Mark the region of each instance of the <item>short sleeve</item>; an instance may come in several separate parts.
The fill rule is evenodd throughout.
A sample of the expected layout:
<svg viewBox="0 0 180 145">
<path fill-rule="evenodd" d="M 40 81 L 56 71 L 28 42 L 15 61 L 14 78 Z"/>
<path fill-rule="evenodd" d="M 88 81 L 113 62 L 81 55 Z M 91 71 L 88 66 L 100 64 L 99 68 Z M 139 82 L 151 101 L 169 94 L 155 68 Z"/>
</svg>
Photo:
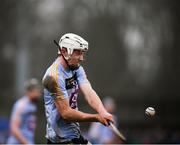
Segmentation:
<svg viewBox="0 0 180 145">
<path fill-rule="evenodd" d="M 80 68 L 76 71 L 77 75 L 78 84 L 87 83 L 88 81 L 86 74 L 82 66 L 80 66 Z"/>
<path fill-rule="evenodd" d="M 52 97 L 55 99 L 64 99 L 68 98 L 68 94 L 65 87 L 65 83 L 63 79 L 62 79 L 58 76 L 59 77 L 55 77 L 53 76 L 48 75 L 44 77 L 43 82 L 43 86 L 50 92 Z"/>
<path fill-rule="evenodd" d="M 61 78 L 59 78 L 58 81 L 59 86 L 61 91 L 62 91 L 64 98 L 64 99 L 69 98 L 68 95 L 65 83 L 65 79 Z"/>
</svg>

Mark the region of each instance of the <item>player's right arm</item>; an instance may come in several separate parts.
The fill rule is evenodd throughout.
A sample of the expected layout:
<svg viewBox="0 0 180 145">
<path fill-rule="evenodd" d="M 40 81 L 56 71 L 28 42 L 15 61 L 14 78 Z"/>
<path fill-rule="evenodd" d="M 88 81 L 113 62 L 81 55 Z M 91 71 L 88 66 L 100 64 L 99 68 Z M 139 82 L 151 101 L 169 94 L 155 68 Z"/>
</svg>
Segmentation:
<svg viewBox="0 0 180 145">
<path fill-rule="evenodd" d="M 55 102 L 55 104 L 58 110 L 63 118 L 63 119 L 71 121 L 83 122 L 88 121 L 95 122 L 100 120 L 99 116 L 96 114 L 90 114 L 86 113 L 73 109 L 69 106 L 69 102 L 68 99 L 60 100 L 62 99 L 56 99 Z"/>
<path fill-rule="evenodd" d="M 91 114 L 82 112 L 75 109 L 72 109 L 69 104 L 69 99 L 64 95 L 65 87 L 64 89 L 61 85 L 61 88 L 57 80 L 52 76 L 46 76 L 43 80 L 43 84 L 46 89 L 51 93 L 54 99 L 55 104 L 60 114 L 63 119 L 71 121 L 84 122 L 88 121 L 95 122 L 102 122 L 100 123 L 104 124 L 105 120 L 97 114 Z"/>
<path fill-rule="evenodd" d="M 21 121 L 21 117 L 22 111 L 21 104 L 18 104 L 18 105 L 13 113 L 13 115 L 11 119 L 10 128 L 11 132 L 17 139 L 22 144 L 28 144 L 28 140 L 24 137 L 20 129 Z"/>
</svg>

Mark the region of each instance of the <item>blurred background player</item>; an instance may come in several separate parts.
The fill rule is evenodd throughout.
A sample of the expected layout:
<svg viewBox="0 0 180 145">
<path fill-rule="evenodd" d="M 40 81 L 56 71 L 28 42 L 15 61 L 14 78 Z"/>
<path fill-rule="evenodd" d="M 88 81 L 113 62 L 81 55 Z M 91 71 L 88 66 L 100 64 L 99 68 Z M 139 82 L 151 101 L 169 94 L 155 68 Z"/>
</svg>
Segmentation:
<svg viewBox="0 0 180 145">
<path fill-rule="evenodd" d="M 87 136 L 91 143 L 96 144 L 109 144 L 120 143 L 113 131 L 108 127 L 105 126 L 99 123 L 93 122 L 90 126 L 89 131 Z M 115 125 L 119 124 L 117 122 L 117 118 L 115 116 L 116 106 L 114 101 L 111 97 L 107 97 L 103 99 L 103 103 L 106 109 L 109 113 L 113 114 L 115 118 L 114 117 L 115 123 L 114 121 Z"/>
<path fill-rule="evenodd" d="M 81 37 L 75 34 L 67 33 L 61 37 L 58 45 L 55 41 L 59 48 L 59 56 L 51 66 L 47 70 L 43 79 L 43 84 L 45 88 L 44 91 L 44 96 L 46 113 L 47 121 L 47 142 L 51 144 L 52 143 L 61 143 L 65 144 L 67 143 L 82 144 L 86 144 L 89 142 L 82 137 L 78 121 L 79 122 L 100 122 L 105 125 L 108 125 L 108 122 L 111 121 L 113 122 L 113 116 L 107 112 L 102 103 L 100 99 L 96 93 L 92 88 L 90 83 L 87 78 L 85 72 L 83 68 L 80 64 L 84 59 L 85 52 L 88 50 L 88 42 Z M 77 102 L 78 92 L 79 88 L 81 90 L 90 106 L 97 111 L 97 114 L 90 114 L 78 111 Z"/>
<path fill-rule="evenodd" d="M 33 78 L 33 79 L 28 80 L 25 85 L 25 89 L 26 91 L 24 96 L 16 101 L 13 107 L 10 123 L 10 135 L 7 142 L 9 144 L 33 144 L 34 142 L 34 133 L 36 126 L 36 116 L 37 108 L 36 104 L 39 98 L 42 94 L 41 89 L 41 87 L 36 79 Z"/>
</svg>

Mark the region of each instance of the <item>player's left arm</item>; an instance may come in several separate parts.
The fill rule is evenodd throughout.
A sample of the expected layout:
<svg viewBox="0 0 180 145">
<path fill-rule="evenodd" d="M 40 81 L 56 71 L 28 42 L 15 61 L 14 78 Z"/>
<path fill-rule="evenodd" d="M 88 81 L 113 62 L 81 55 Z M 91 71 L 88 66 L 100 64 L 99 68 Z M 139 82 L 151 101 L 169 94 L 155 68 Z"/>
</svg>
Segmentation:
<svg viewBox="0 0 180 145">
<path fill-rule="evenodd" d="M 101 116 L 105 118 L 109 121 L 115 122 L 114 121 L 113 116 L 109 113 L 107 112 L 102 103 L 99 97 L 92 87 L 91 88 L 91 84 L 89 82 L 88 80 L 88 82 L 80 84 L 80 89 L 84 95 L 86 100 L 91 107 L 98 112 Z"/>
<path fill-rule="evenodd" d="M 80 89 L 84 95 L 86 100 L 87 100 L 88 104 L 96 111 L 98 112 L 101 117 L 105 119 L 109 122 L 110 121 L 114 122 L 113 117 L 110 113 L 107 112 L 102 103 L 99 97 L 92 87 L 91 86 L 90 82 L 88 80 L 85 72 L 83 68 L 84 67 L 80 67 L 77 72 L 77 78 Z"/>
<path fill-rule="evenodd" d="M 89 82 L 81 84 L 80 85 L 80 89 L 84 95 L 86 100 L 90 106 L 98 112 L 98 113 L 105 112 L 106 110 L 103 105 L 99 97 L 92 87 L 91 86 Z"/>
</svg>

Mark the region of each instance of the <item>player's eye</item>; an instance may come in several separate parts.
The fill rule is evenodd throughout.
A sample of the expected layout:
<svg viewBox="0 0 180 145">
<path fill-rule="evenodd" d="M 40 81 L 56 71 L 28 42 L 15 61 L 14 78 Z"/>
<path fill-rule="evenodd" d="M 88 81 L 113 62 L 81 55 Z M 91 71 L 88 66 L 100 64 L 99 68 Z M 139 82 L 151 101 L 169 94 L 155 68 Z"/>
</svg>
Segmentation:
<svg viewBox="0 0 180 145">
<path fill-rule="evenodd" d="M 74 53 L 78 55 L 84 54 L 84 51 L 78 50 L 74 50 Z"/>
</svg>

